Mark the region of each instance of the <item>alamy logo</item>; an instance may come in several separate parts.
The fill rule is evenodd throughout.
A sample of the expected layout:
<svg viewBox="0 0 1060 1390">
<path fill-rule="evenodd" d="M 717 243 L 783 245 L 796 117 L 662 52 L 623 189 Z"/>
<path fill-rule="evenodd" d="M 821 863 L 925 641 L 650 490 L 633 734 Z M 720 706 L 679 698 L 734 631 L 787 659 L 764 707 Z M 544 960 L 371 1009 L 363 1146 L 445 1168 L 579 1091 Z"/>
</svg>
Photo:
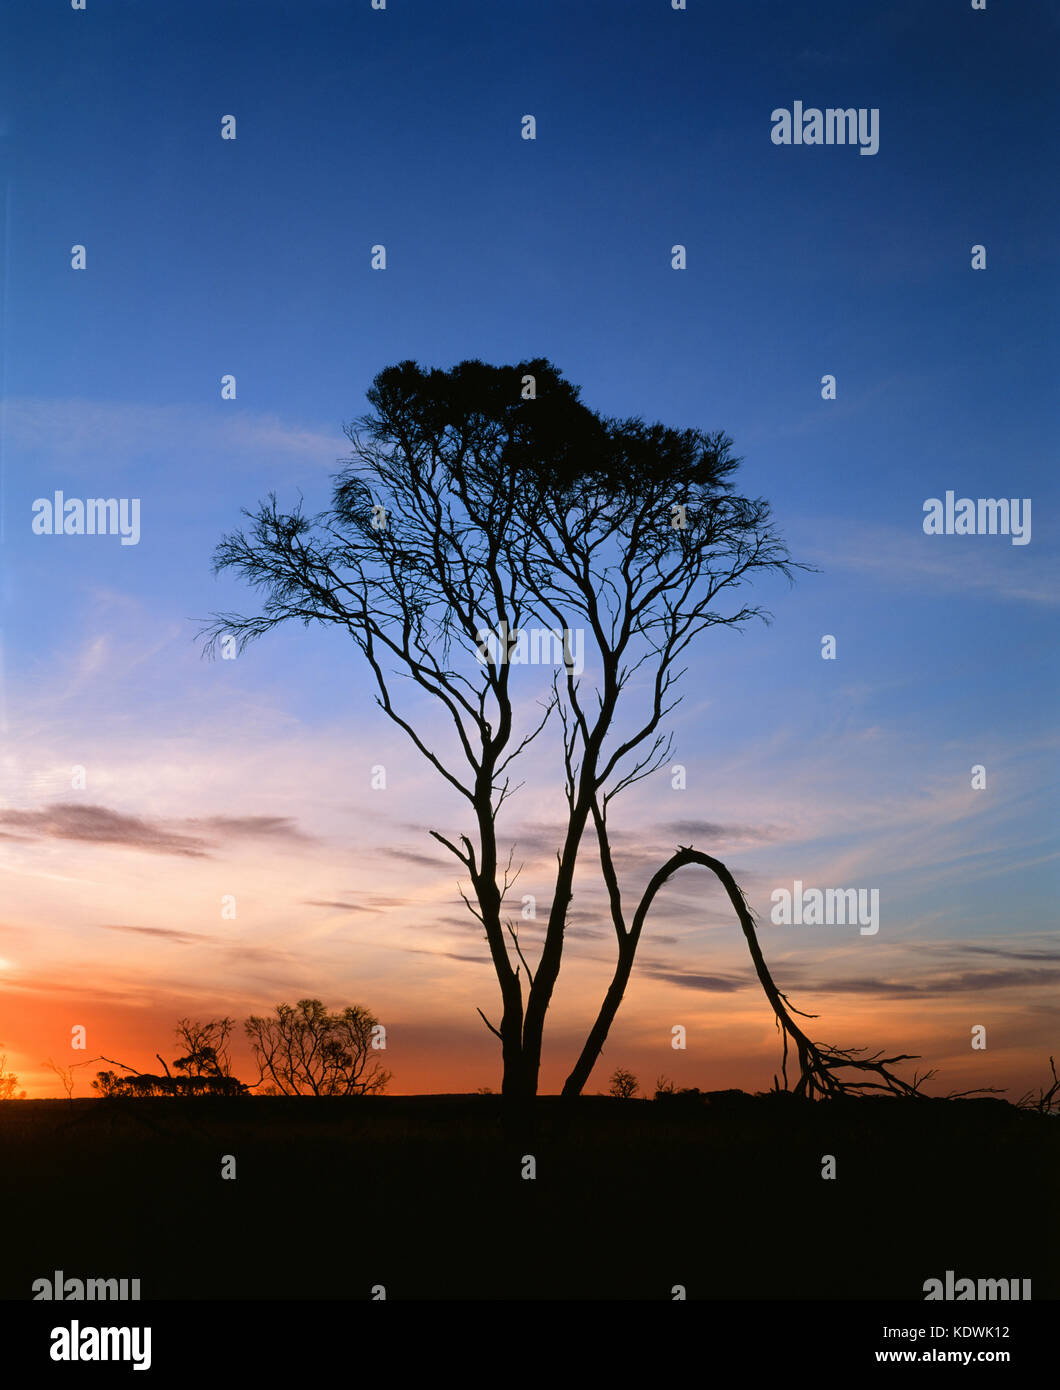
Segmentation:
<svg viewBox="0 0 1060 1390">
<path fill-rule="evenodd" d="M 63 491 L 55 491 L 53 499 L 37 498 L 32 505 L 34 516 L 31 524 L 34 535 L 120 535 L 122 545 L 137 545 L 140 538 L 140 499 L 91 498 L 83 500 L 76 498 L 65 499 Z"/>
<path fill-rule="evenodd" d="M 879 889 L 804 889 L 802 881 L 794 880 L 792 892 L 785 888 L 773 890 L 771 920 L 775 925 L 859 925 L 861 935 L 873 935 L 878 932 Z"/>
<path fill-rule="evenodd" d="M 32 1283 L 33 1301 L 130 1300 L 140 1300 L 140 1278 L 91 1278 L 83 1280 L 75 1277 L 64 1277 L 63 1270 L 56 1270 L 53 1276 L 39 1278 Z"/>
<path fill-rule="evenodd" d="M 930 1278 L 923 1283 L 925 1301 L 949 1300 L 954 1301 L 1031 1301 L 1031 1280 L 1026 1278 L 977 1279 L 967 1278 L 954 1279 L 954 1271 L 947 1270 L 945 1276 L 945 1286 L 940 1278 Z"/>
<path fill-rule="evenodd" d="M 1011 535 L 1012 545 L 1025 545 L 1031 541 L 1031 499 L 955 498 L 954 491 L 946 491 L 945 499 L 931 498 L 925 500 L 923 528 L 925 534 L 987 535 L 991 534 Z"/>
<path fill-rule="evenodd" d="M 497 630 L 478 629 L 476 659 L 483 665 L 492 664 L 496 666 L 505 664 L 562 665 L 572 674 L 581 675 L 584 669 L 584 633 L 582 629 L 512 628 L 502 621 Z"/>
<path fill-rule="evenodd" d="M 860 145 L 860 155 L 876 155 L 879 147 L 879 108 L 873 108 L 804 108 L 802 101 L 795 101 L 791 112 L 785 108 L 774 109 L 771 115 L 772 128 L 771 139 L 775 145 Z"/>
<path fill-rule="evenodd" d="M 68 1327 L 52 1327 L 50 1356 L 53 1361 L 132 1361 L 134 1370 L 146 1370 L 151 1368 L 151 1328 L 105 1327 L 82 1327 L 76 1319 Z"/>
</svg>

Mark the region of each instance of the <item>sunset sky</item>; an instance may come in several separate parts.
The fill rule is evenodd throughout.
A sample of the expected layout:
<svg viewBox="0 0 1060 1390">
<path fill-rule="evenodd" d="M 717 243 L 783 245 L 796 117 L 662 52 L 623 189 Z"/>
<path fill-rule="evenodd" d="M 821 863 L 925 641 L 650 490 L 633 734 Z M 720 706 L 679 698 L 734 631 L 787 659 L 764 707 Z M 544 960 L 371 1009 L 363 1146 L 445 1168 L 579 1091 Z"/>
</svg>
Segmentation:
<svg viewBox="0 0 1060 1390">
<path fill-rule="evenodd" d="M 615 801 L 616 859 L 630 912 L 650 874 L 682 843 L 726 861 L 760 918 L 765 959 L 818 1042 L 915 1054 L 940 1073 L 928 1090 L 1038 1086 L 1060 1045 L 1057 822 L 1058 388 L 1058 78 L 1039 35 L 1058 15 L 1038 5 L 709 5 L 705 0 L 516 5 L 419 0 L 161 5 L 91 0 L 86 11 L 27 5 L 8 18 L 0 68 L 0 176 L 3 193 L 0 493 L 0 1046 L 30 1097 L 61 1093 L 44 1064 L 104 1055 L 153 1071 L 178 1018 L 245 1017 L 306 996 L 369 1007 L 386 1026 L 393 1093 L 500 1088 L 500 1054 L 475 1010 L 497 1020 L 499 991 L 481 931 L 459 899 L 457 865 L 427 833 L 471 831 L 459 799 L 375 705 L 363 659 L 336 633 L 291 626 L 229 661 L 204 662 L 195 633 L 215 610 L 257 611 L 252 593 L 210 570 L 214 546 L 266 492 L 319 511 L 375 373 L 409 357 L 427 367 L 548 357 L 601 413 L 728 432 L 743 459 L 737 489 L 767 499 L 793 556 L 820 571 L 754 586 L 774 623 L 707 633 L 691 654 L 671 727 L 686 789 L 662 773 Z M 615 1066 L 704 1088 L 766 1089 L 779 1065 L 780 1041 L 726 899 L 704 870 L 686 868 L 658 898 L 618 1020 L 587 1090 L 604 1090 Z M 560 1089 L 611 978 L 615 946 L 591 838 L 587 839 L 545 1045 L 541 1090 Z M 536 742 L 500 828 L 543 927 L 564 820 L 556 727 Z M 879 151 L 772 144 L 771 111 L 804 106 L 879 108 Z M 771 924 L 771 892 L 793 885 L 880 890 L 880 930 Z M 65 496 L 141 499 L 140 541 L 31 532 L 34 500 Z M 923 534 L 924 501 L 956 496 L 1032 499 L 1032 538 Z M 526 669 L 518 700 L 532 712 L 543 673 Z M 418 727 L 439 719 L 423 697 L 405 694 Z M 70 1051 L 73 1026 L 87 1027 L 87 1054 Z M 986 1025 L 987 1051 L 970 1049 L 972 1025 Z M 237 377 L 237 399 L 221 400 L 223 374 Z M 241 1041 L 235 1072 L 253 1075 Z"/>
</svg>

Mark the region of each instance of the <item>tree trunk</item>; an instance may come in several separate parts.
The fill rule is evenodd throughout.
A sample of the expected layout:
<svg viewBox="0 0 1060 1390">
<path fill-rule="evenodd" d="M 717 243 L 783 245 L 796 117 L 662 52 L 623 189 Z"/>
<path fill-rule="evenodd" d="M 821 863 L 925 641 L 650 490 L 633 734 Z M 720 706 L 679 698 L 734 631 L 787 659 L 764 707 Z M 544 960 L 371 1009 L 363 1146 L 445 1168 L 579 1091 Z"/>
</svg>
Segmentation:
<svg viewBox="0 0 1060 1390">
<path fill-rule="evenodd" d="M 631 946 L 628 936 L 620 947 L 618 960 L 612 980 L 596 1020 L 576 1064 L 564 1084 L 561 1094 L 566 1098 L 573 1098 L 581 1094 L 598 1059 L 612 1023 L 622 1001 L 634 961 L 635 945 Z"/>
<path fill-rule="evenodd" d="M 724 864 L 701 852 L 682 846 L 653 876 L 637 908 L 630 930 L 620 944 L 618 960 L 612 982 L 581 1054 L 564 1085 L 562 1094 L 569 1098 L 578 1096 L 587 1082 L 599 1056 L 623 996 L 631 971 L 643 924 L 657 891 L 681 866 L 694 863 L 711 869 L 721 881 L 736 912 L 746 939 L 758 977 L 779 1021 L 791 1026 L 791 1020 L 764 961 L 755 931 L 754 923 L 739 887 Z"/>
<path fill-rule="evenodd" d="M 559 972 L 562 956 L 565 922 L 571 899 L 574 872 L 578 849 L 590 808 L 588 801 L 584 806 L 579 805 L 572 814 L 557 874 L 555 893 L 546 931 L 544 946 L 528 997 L 523 1028 L 523 1053 L 524 1085 L 529 1095 L 534 1096 L 537 1091 L 545 1017 Z"/>
</svg>

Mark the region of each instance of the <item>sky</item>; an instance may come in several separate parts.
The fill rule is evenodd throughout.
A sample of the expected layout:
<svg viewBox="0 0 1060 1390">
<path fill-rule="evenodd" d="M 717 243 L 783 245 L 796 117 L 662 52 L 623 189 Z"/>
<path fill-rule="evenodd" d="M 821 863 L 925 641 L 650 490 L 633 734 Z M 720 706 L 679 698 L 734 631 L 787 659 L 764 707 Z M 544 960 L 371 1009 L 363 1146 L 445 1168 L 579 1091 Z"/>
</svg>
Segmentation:
<svg viewBox="0 0 1060 1390">
<path fill-rule="evenodd" d="M 1057 586 L 1058 9 L 1034 3 L 849 4 L 491 3 L 141 3 L 89 0 L 85 10 L 28 4 L 7 15 L 0 64 L 0 185 L 3 189 L 0 390 L 0 1051 L 30 1097 L 62 1094 L 49 1068 L 103 1055 L 152 1071 L 179 1018 L 244 1017 L 305 996 L 367 1007 L 386 1025 L 393 1094 L 500 1088 L 500 1048 L 477 1014 L 498 1015 L 499 991 L 481 932 L 460 901 L 458 867 L 428 834 L 466 829 L 459 800 L 376 704 L 358 651 L 334 632 L 283 627 L 231 661 L 205 662 L 195 634 L 213 611 L 253 611 L 254 595 L 211 567 L 216 543 L 265 494 L 322 509 L 375 373 L 407 358 L 427 367 L 548 357 L 602 414 L 728 432 L 740 457 L 739 491 L 766 498 L 793 557 L 817 568 L 753 586 L 773 622 L 707 632 L 691 653 L 670 727 L 684 788 L 665 770 L 614 802 L 616 864 L 629 903 L 679 843 L 723 858 L 746 891 L 773 976 L 826 1044 L 916 1054 L 936 1093 L 997 1085 L 1012 1099 L 1043 1082 L 1057 1044 Z M 622 1008 L 587 1090 L 604 1091 L 615 1066 L 705 1089 L 770 1087 L 781 1042 L 725 898 L 703 870 L 686 868 L 657 899 Z M 586 844 L 546 1037 L 540 1089 L 559 1090 L 604 996 L 616 953 L 591 843 Z M 539 909 L 523 940 L 539 943 L 563 811 L 555 733 L 543 736 L 500 825 Z M 879 931 L 772 923 L 773 892 L 794 886 L 879 890 Z M 36 533 L 34 503 L 55 495 L 139 500 L 139 537 Z M 947 495 L 1030 500 L 1030 536 L 924 533 L 925 504 Z M 773 113 L 796 105 L 878 112 L 878 147 L 774 143 Z M 426 727 L 438 714 L 410 694 L 408 708 Z M 236 1074 L 254 1075 L 242 1042 Z"/>
</svg>

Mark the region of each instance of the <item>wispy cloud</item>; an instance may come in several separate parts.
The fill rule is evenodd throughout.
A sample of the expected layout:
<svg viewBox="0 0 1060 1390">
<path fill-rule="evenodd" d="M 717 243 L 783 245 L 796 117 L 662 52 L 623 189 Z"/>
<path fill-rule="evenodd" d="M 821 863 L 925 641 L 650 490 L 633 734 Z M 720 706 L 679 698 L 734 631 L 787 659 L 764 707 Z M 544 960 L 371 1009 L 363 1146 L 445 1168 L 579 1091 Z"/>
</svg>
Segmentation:
<svg viewBox="0 0 1060 1390">
<path fill-rule="evenodd" d="M 212 940 L 207 936 L 201 933 L 191 933 L 165 928 L 157 928 L 133 925 L 111 924 L 100 924 L 100 930 L 118 931 L 148 935 L 168 939 L 187 944 L 192 944 Z"/>
<path fill-rule="evenodd" d="M 660 824 L 659 832 L 689 845 L 704 842 L 735 847 L 775 842 L 785 836 L 784 829 L 774 825 L 755 826 L 717 823 L 687 819 L 671 821 Z"/>
<path fill-rule="evenodd" d="M 1006 989 L 1054 988 L 1060 981 L 1060 970 L 1014 970 L 970 971 L 952 976 L 941 976 L 934 979 L 903 980 L 871 978 L 824 980 L 816 987 L 819 993 L 862 994 L 896 998 L 914 996 L 922 998 L 967 994 Z"/>
<path fill-rule="evenodd" d="M 183 450 L 196 454 L 220 452 L 260 463 L 263 454 L 302 461 L 326 471 L 335 467 L 336 460 L 349 452 L 349 443 L 338 428 L 333 432 L 295 426 L 274 415 L 228 409 L 220 403 L 211 409 L 200 404 L 159 405 L 73 398 L 19 398 L 6 402 L 7 443 L 21 452 L 40 451 L 75 474 L 87 467 L 98 469 L 97 458 L 105 456 L 109 466 L 132 466 L 155 454 L 170 456 L 173 439 L 180 439 Z"/>
<path fill-rule="evenodd" d="M 279 816 L 249 815 L 245 816 L 218 815 L 204 818 L 190 818 L 185 823 L 190 827 L 202 826 L 220 839 L 234 838 L 281 839 L 308 843 L 314 839 L 297 828 L 291 817 Z"/>
<path fill-rule="evenodd" d="M 487 953 L 477 956 L 437 949 L 410 947 L 399 947 L 399 949 L 411 954 L 428 955 L 483 965 L 492 965 L 491 957 Z"/>
<path fill-rule="evenodd" d="M 0 833 L 6 838 L 29 840 L 43 838 L 119 846 L 152 853 L 204 858 L 209 856 L 209 851 L 228 839 L 281 839 L 304 842 L 312 838 L 299 831 L 289 817 L 267 816 L 217 816 L 202 818 L 187 818 L 169 823 L 121 813 L 102 805 L 60 802 L 45 809 L 32 811 L 10 809 L 0 812 L 0 823 L 10 828 Z M 171 828 L 175 825 L 213 832 L 210 839 Z"/>
<path fill-rule="evenodd" d="M 1038 949 L 1018 950 L 999 947 L 980 945 L 966 945 L 961 948 L 965 953 L 992 955 L 1007 959 L 1029 961 L 1060 961 L 1060 949 Z"/>
<path fill-rule="evenodd" d="M 1013 547 L 1004 536 L 969 537 L 927 536 L 922 531 L 921 518 L 913 515 L 908 528 L 835 519 L 829 528 L 830 542 L 827 549 L 807 549 L 806 557 L 826 570 L 837 569 L 860 573 L 883 580 L 888 586 L 947 594 L 990 594 L 1001 599 L 1054 606 L 1060 604 L 1060 565 L 1054 555 L 1044 555 L 1033 546 Z"/>
<path fill-rule="evenodd" d="M 396 859 L 404 863 L 411 863 L 437 870 L 456 866 L 455 859 L 450 863 L 436 857 L 423 854 L 413 849 L 400 847 L 387 847 L 374 848 L 371 854 Z"/>
<path fill-rule="evenodd" d="M 334 900 L 302 900 L 303 905 L 352 912 L 361 912 L 378 913 L 380 908 Z"/>
<path fill-rule="evenodd" d="M 191 857 L 206 857 L 207 843 L 201 839 L 169 831 L 143 817 L 122 814 L 100 805 L 68 803 L 58 803 L 47 809 L 38 811 L 7 810 L 0 813 L 0 824 L 10 827 L 23 839 L 46 838 L 115 845 L 161 854 L 173 854 Z"/>
<path fill-rule="evenodd" d="M 747 977 L 732 975 L 713 975 L 677 970 L 668 970 L 661 967 L 648 965 L 642 968 L 643 972 L 653 978 L 683 987 L 705 992 L 729 994 L 747 988 L 752 981 Z"/>
</svg>

